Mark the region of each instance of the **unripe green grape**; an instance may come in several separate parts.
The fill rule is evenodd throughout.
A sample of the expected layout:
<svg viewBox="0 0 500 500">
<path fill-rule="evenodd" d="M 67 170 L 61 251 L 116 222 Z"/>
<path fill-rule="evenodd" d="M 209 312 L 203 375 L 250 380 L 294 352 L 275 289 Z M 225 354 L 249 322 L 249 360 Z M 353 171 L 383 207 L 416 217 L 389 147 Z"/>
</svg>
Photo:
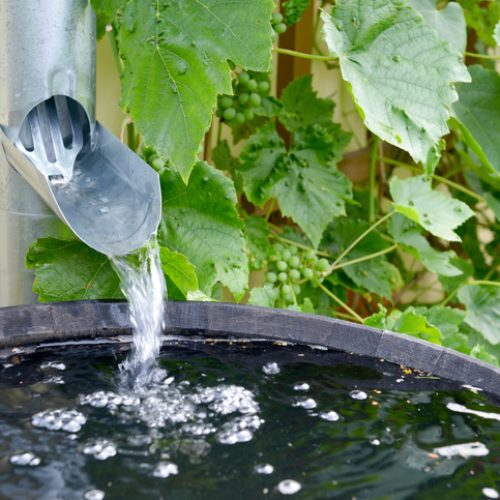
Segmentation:
<svg viewBox="0 0 500 500">
<path fill-rule="evenodd" d="M 286 302 L 290 303 L 290 304 L 294 302 L 294 298 L 293 294 L 291 294 L 283 297 Z"/>
<path fill-rule="evenodd" d="M 291 269 L 288 274 L 290 279 L 293 281 L 296 281 L 300 280 L 301 276 L 299 270 L 295 269 Z"/>
<path fill-rule="evenodd" d="M 254 113 L 252 109 L 245 109 L 244 114 L 246 119 L 248 120 L 252 120 L 254 117 Z"/>
<path fill-rule="evenodd" d="M 225 110 L 223 114 L 223 118 L 227 121 L 229 121 L 235 118 L 236 114 L 236 109 L 231 107 Z"/>
<path fill-rule="evenodd" d="M 273 24 L 277 24 L 282 23 L 283 19 L 283 15 L 281 13 L 277 12 L 273 12 L 271 18 L 272 25 Z"/>
<path fill-rule="evenodd" d="M 285 261 L 281 260 L 277 262 L 276 266 L 279 271 L 285 271 L 288 267 L 287 263 Z"/>
<path fill-rule="evenodd" d="M 256 107 L 260 106 L 261 102 L 261 98 L 259 94 L 253 93 L 251 93 L 249 101 L 251 106 Z"/>
<path fill-rule="evenodd" d="M 238 98 L 239 103 L 242 105 L 244 105 L 248 103 L 250 96 L 248 93 L 241 93 Z"/>
<path fill-rule="evenodd" d="M 271 283 L 275 283 L 277 281 L 278 277 L 276 273 L 272 272 L 268 272 L 266 275 L 266 280 Z"/>
<path fill-rule="evenodd" d="M 269 259 L 271 262 L 275 262 L 276 261 L 281 260 L 281 255 L 280 255 L 276 253 L 272 253 L 269 257 Z"/>
<path fill-rule="evenodd" d="M 316 252 L 312 249 L 308 249 L 305 254 L 305 258 L 309 261 L 313 261 L 316 260 Z"/>
<path fill-rule="evenodd" d="M 221 108 L 218 108 L 215 113 L 217 117 L 221 118 L 223 115 L 223 111 L 225 111 Z"/>
<path fill-rule="evenodd" d="M 258 90 L 261 92 L 266 92 L 269 90 L 270 86 L 268 82 L 266 81 L 262 81 L 258 83 Z"/>
<path fill-rule="evenodd" d="M 292 255 L 294 255 L 298 254 L 298 248 L 295 246 L 293 245 L 289 247 L 289 250 Z"/>
<path fill-rule="evenodd" d="M 250 77 L 248 73 L 244 72 L 243 72 L 238 75 L 238 80 L 241 84 L 245 84 L 249 82 L 247 81 L 250 81 Z"/>
<path fill-rule="evenodd" d="M 298 268 L 300 265 L 300 260 L 298 256 L 297 255 L 293 255 L 288 261 L 288 264 L 293 268 Z"/>
<path fill-rule="evenodd" d="M 310 280 L 314 277 L 314 271 L 310 268 L 305 268 L 302 273 L 305 279 Z"/>
<path fill-rule="evenodd" d="M 328 269 L 329 265 L 328 260 L 324 258 L 323 258 L 319 260 L 317 264 L 317 269 L 322 272 L 326 271 Z"/>
<path fill-rule="evenodd" d="M 161 158 L 157 157 L 151 163 L 152 167 L 158 170 L 163 168 L 165 165 L 165 163 Z"/>
<path fill-rule="evenodd" d="M 240 112 L 239 111 L 236 115 L 236 119 L 235 117 L 237 123 L 241 124 L 245 123 L 246 119 L 244 114 Z"/>
<path fill-rule="evenodd" d="M 287 27 L 285 23 L 280 23 L 274 26 L 274 30 L 279 34 L 283 34 L 287 29 Z"/>
<path fill-rule="evenodd" d="M 284 296 L 287 296 L 292 294 L 292 288 L 290 285 L 286 284 L 285 283 L 282 287 L 281 291 Z"/>
<path fill-rule="evenodd" d="M 220 106 L 225 109 L 230 108 L 233 106 L 233 98 L 229 96 L 223 96 L 220 100 Z"/>
<path fill-rule="evenodd" d="M 288 277 L 287 273 L 283 272 L 280 272 L 278 275 L 278 279 L 280 282 L 284 282 L 288 281 Z"/>
<path fill-rule="evenodd" d="M 289 249 L 287 248 L 288 249 L 284 249 L 284 252 L 283 250 L 282 254 L 284 260 L 288 260 L 290 259 L 292 255 Z"/>
<path fill-rule="evenodd" d="M 274 250 L 277 252 L 282 252 L 285 248 L 282 244 L 278 242 L 273 245 Z"/>
<path fill-rule="evenodd" d="M 293 290 L 295 295 L 299 295 L 301 293 L 301 289 L 300 285 L 296 284 L 291 285 L 293 286 Z"/>
<path fill-rule="evenodd" d="M 257 90 L 258 86 L 258 84 L 256 80 L 252 79 L 246 83 L 246 87 L 251 91 L 253 92 L 253 91 Z"/>
</svg>

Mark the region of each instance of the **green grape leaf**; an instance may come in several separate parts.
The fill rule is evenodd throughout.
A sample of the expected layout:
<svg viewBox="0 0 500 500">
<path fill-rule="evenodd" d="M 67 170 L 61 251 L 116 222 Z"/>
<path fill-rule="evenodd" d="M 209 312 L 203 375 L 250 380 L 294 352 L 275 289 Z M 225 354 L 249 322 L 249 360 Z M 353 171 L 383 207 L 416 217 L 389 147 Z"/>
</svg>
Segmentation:
<svg viewBox="0 0 500 500">
<path fill-rule="evenodd" d="M 272 41 L 272 30 L 269 20 L 275 3 L 271 0 L 255 0 L 250 3 L 245 0 L 208 0 L 190 1 L 176 0 L 156 1 L 127 2 L 122 16 L 118 18 L 119 32 L 117 38 L 120 52 L 124 65 L 122 76 L 122 106 L 130 114 L 143 136 L 146 144 L 154 146 L 160 155 L 168 160 L 186 181 L 195 162 L 199 146 L 210 123 L 218 94 L 232 94 L 230 61 L 239 66 L 258 71 L 268 71 Z"/>
<path fill-rule="evenodd" d="M 500 366 L 499 358 L 492 353 L 490 351 L 484 344 L 476 344 L 470 352 L 470 356 L 480 360 L 498 367 Z"/>
<path fill-rule="evenodd" d="M 409 5 L 421 14 L 428 26 L 435 30 L 440 38 L 444 39 L 453 46 L 458 52 L 463 53 L 466 48 L 467 37 L 465 17 L 463 9 L 458 3 L 452 2 L 448 3 L 443 9 L 436 9 L 436 0 L 410 0 Z"/>
<path fill-rule="evenodd" d="M 312 75 L 305 75 L 294 80 L 285 88 L 282 94 L 281 99 L 283 106 L 279 115 L 279 119 L 290 132 L 294 132 L 303 127 L 314 124 L 323 125 L 327 125 L 332 123 L 334 108 L 334 102 L 330 99 L 319 98 L 312 87 Z"/>
<path fill-rule="evenodd" d="M 500 0 L 489 0 L 485 2 L 476 0 L 456 0 L 463 7 L 468 27 L 474 30 L 478 38 L 487 45 L 495 46 L 494 31 L 500 17 Z"/>
<path fill-rule="evenodd" d="M 451 262 L 456 256 L 455 252 L 451 251 L 439 251 L 433 248 L 424 236 L 419 231 L 418 226 L 400 214 L 396 214 L 389 220 L 389 229 L 392 235 L 401 248 L 415 257 L 429 270 L 443 276 L 457 276 L 462 275 L 462 271 Z"/>
<path fill-rule="evenodd" d="M 122 299 L 123 295 L 120 288 L 120 281 L 107 256 L 97 252 L 78 240 L 65 240 L 54 238 L 42 238 L 37 240 L 30 246 L 27 256 L 26 265 L 28 269 L 34 269 L 35 275 L 33 290 L 37 295 L 40 302 L 64 301 L 102 299 Z"/>
<path fill-rule="evenodd" d="M 459 309 L 448 307 L 434 306 L 429 308 L 425 307 L 418 307 L 414 309 L 415 313 L 424 316 L 430 324 L 434 325 L 442 332 L 445 338 L 442 344 L 447 345 L 448 338 L 453 339 L 460 331 L 460 326 L 463 322 L 465 318 L 465 312 Z"/>
<path fill-rule="evenodd" d="M 310 0 L 287 0 L 283 5 L 284 12 L 285 16 L 285 20 L 288 26 L 292 26 L 298 22 L 305 11 L 306 11 L 310 4 Z"/>
<path fill-rule="evenodd" d="M 500 75 L 495 71 L 486 69 L 480 66 L 476 65 L 469 68 L 472 78 L 472 83 L 457 85 L 460 100 L 453 105 L 454 115 L 461 127 L 466 142 L 483 164 L 488 168 L 490 174 L 500 179 L 500 142 L 497 137 L 500 129 Z"/>
<path fill-rule="evenodd" d="M 390 183 L 390 191 L 394 201 L 393 205 L 396 211 L 418 224 L 434 235 L 449 241 L 461 241 L 460 237 L 453 230 L 475 214 L 464 202 L 450 198 L 439 192 L 432 189 L 430 180 L 424 176 L 415 176 L 404 180 L 394 177 Z"/>
<path fill-rule="evenodd" d="M 243 163 L 240 172 L 245 193 L 249 200 L 257 205 L 262 206 L 268 199 L 277 198 L 282 214 L 292 218 L 301 228 L 316 247 L 319 243 L 323 232 L 327 226 L 335 217 L 345 214 L 345 201 L 351 198 L 352 194 L 350 181 L 336 169 L 334 163 L 339 154 L 339 141 L 327 134 L 323 134 L 321 130 L 300 135 L 290 151 L 286 150 L 283 141 L 276 132 L 274 124 L 269 123 L 250 138 L 242 152 L 241 158 Z"/>
<path fill-rule="evenodd" d="M 465 260 L 458 257 L 455 257 L 450 260 L 451 265 L 452 265 L 460 270 L 462 274 L 455 276 L 448 276 L 440 275 L 439 278 L 444 290 L 448 294 L 453 293 L 469 279 L 474 273 L 474 267 L 471 262 Z"/>
<path fill-rule="evenodd" d="M 441 345 L 443 340 L 443 335 L 439 329 L 428 321 L 426 317 L 416 312 L 412 307 L 410 307 L 401 313 L 397 310 L 397 314 L 391 313 L 390 320 L 388 323 L 389 328 L 394 331 L 414 336 L 421 339 Z"/>
<path fill-rule="evenodd" d="M 386 320 L 387 316 L 387 310 L 382 304 L 378 304 L 379 312 L 375 313 L 368 317 L 364 318 L 363 324 L 375 328 L 381 329 L 383 330 L 387 328 L 387 324 Z"/>
<path fill-rule="evenodd" d="M 225 140 L 221 140 L 212 151 L 212 159 L 216 167 L 220 170 L 226 171 L 232 173 L 236 172 L 240 165 L 239 159 L 232 156 L 230 148 L 228 142 Z"/>
<path fill-rule="evenodd" d="M 215 169 L 203 162 L 198 162 L 194 168 L 188 184 L 186 186 L 179 174 L 172 170 L 166 170 L 161 176 L 164 216 L 160 231 L 160 244 L 186 256 L 195 267 L 200 289 L 203 293 L 210 295 L 215 284 L 219 282 L 228 287 L 237 299 L 241 298 L 247 289 L 248 279 L 248 263 L 243 232 L 243 224 L 236 210 L 236 193 L 231 180 Z"/>
<path fill-rule="evenodd" d="M 347 266 L 342 269 L 349 278 L 358 286 L 373 293 L 391 300 L 393 291 L 402 285 L 402 279 L 399 270 L 385 259 L 380 257 Z M 351 254 L 354 259 L 355 253 Z"/>
<path fill-rule="evenodd" d="M 466 308 L 466 323 L 483 335 L 486 340 L 494 345 L 500 344 L 500 286 L 486 285 L 466 285 L 459 290 L 458 295 L 459 300 Z"/>
<path fill-rule="evenodd" d="M 160 254 L 163 272 L 170 281 L 182 295 L 183 297 L 187 297 L 188 293 L 198 290 L 199 287 L 195 269 L 187 257 L 166 247 L 160 247 Z M 170 287 L 167 287 L 170 296 Z"/>
<path fill-rule="evenodd" d="M 447 133 L 451 105 L 458 97 L 452 83 L 471 80 L 465 66 L 454 48 L 440 38 L 404 0 L 338 0 L 332 14 L 323 13 L 324 29 L 327 44 L 331 53 L 339 57 L 343 79 L 350 83 L 354 98 L 368 129 L 385 141 L 409 152 L 415 162 L 423 162 L 428 173 L 433 170 L 440 156 L 439 145 L 441 137 Z"/>
<path fill-rule="evenodd" d="M 250 267 L 253 270 L 259 270 L 263 268 L 267 259 L 271 247 L 269 241 L 270 230 L 267 222 L 264 218 L 255 216 L 249 216 L 244 220 L 245 224 L 245 231 L 248 246 Z"/>
<path fill-rule="evenodd" d="M 279 296 L 279 289 L 275 288 L 268 284 L 267 284 L 262 287 L 254 288 L 251 290 L 250 295 L 248 302 L 251 305 L 259 306 L 264 307 L 274 307 L 275 303 Z"/>
</svg>

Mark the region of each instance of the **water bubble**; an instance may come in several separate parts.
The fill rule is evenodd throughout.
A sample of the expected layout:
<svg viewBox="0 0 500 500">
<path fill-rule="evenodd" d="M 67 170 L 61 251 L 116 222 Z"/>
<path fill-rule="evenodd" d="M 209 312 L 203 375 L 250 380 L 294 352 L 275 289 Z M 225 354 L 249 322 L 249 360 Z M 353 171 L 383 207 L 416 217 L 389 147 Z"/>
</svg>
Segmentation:
<svg viewBox="0 0 500 500">
<path fill-rule="evenodd" d="M 103 206 L 98 209 L 100 213 L 104 214 L 109 213 L 110 209 L 108 206 Z"/>
<path fill-rule="evenodd" d="M 301 407 L 307 409 L 313 409 L 317 407 L 317 404 L 315 400 L 311 398 L 306 398 L 308 399 L 304 399 L 296 401 L 293 406 L 297 407 Z"/>
<path fill-rule="evenodd" d="M 105 494 L 103 491 L 96 489 L 92 489 L 85 492 L 84 497 L 85 500 L 102 500 L 105 498 Z"/>
<path fill-rule="evenodd" d="M 266 375 L 274 375 L 280 373 L 280 369 L 277 363 L 275 362 L 270 362 L 263 365 L 262 370 Z"/>
<path fill-rule="evenodd" d="M 105 460 L 112 457 L 116 456 L 117 452 L 115 445 L 111 442 L 107 440 L 101 439 L 97 439 L 94 443 L 83 448 L 83 454 L 92 456 L 98 460 Z"/>
<path fill-rule="evenodd" d="M 87 395 L 80 396 L 80 405 L 87 405 L 91 406 L 95 408 L 103 408 L 112 405 L 117 406 L 123 403 L 123 398 L 119 395 L 110 391 L 97 391 Z"/>
<path fill-rule="evenodd" d="M 349 393 L 349 394 L 352 399 L 359 400 L 366 400 L 368 397 L 367 393 L 363 391 L 359 390 L 354 390 Z"/>
<path fill-rule="evenodd" d="M 300 491 L 301 489 L 301 484 L 298 482 L 292 479 L 285 479 L 279 483 L 277 488 L 280 493 L 284 495 L 291 495 L 296 493 Z"/>
<path fill-rule="evenodd" d="M 270 464 L 257 464 L 254 469 L 256 473 L 261 474 L 268 475 L 273 473 L 274 471 L 274 467 Z"/>
<path fill-rule="evenodd" d="M 330 421 L 338 421 L 339 419 L 340 418 L 338 413 L 334 411 L 329 411 L 327 412 L 321 412 L 319 415 L 319 417 L 325 420 Z"/>
<path fill-rule="evenodd" d="M 233 444 L 251 441 L 253 437 L 253 432 L 259 428 L 264 421 L 255 415 L 243 415 L 245 416 L 235 418 L 229 422 L 223 425 L 221 430 L 217 435 L 217 441 L 222 444 L 232 445 Z"/>
<path fill-rule="evenodd" d="M 41 370 L 48 370 L 50 369 L 62 371 L 66 370 L 66 366 L 65 364 L 61 362 L 49 361 L 50 362 L 45 362 L 40 365 Z"/>
<path fill-rule="evenodd" d="M 375 438 L 371 438 L 369 441 L 370 444 L 374 446 L 379 446 L 381 443 L 379 439 Z"/>
<path fill-rule="evenodd" d="M 482 491 L 483 495 L 487 498 L 493 499 L 497 499 L 500 498 L 500 495 L 494 488 L 486 487 L 482 489 Z"/>
<path fill-rule="evenodd" d="M 310 388 L 309 384 L 305 383 L 297 383 L 299 384 L 295 384 L 293 388 L 296 391 L 308 391 Z"/>
<path fill-rule="evenodd" d="M 178 475 L 178 467 L 176 464 L 168 462 L 160 462 L 153 471 L 153 476 L 159 478 L 166 478 L 172 475 Z"/>
<path fill-rule="evenodd" d="M 55 409 L 57 410 L 46 410 L 33 415 L 32 420 L 32 425 L 35 427 L 44 428 L 50 430 L 61 430 L 72 433 L 75 433 L 81 430 L 82 425 L 86 424 L 86 417 L 81 413 L 75 410 Z"/>
<path fill-rule="evenodd" d="M 20 454 L 12 455 L 9 460 L 12 465 L 27 466 L 38 466 L 41 462 L 41 458 L 30 452 L 26 452 Z"/>
</svg>

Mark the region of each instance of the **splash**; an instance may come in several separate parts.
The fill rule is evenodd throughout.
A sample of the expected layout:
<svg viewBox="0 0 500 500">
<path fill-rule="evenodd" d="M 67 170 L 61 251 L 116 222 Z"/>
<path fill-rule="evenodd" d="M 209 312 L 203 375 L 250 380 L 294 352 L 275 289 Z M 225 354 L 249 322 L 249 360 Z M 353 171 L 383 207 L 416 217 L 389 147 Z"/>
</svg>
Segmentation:
<svg viewBox="0 0 500 500">
<path fill-rule="evenodd" d="M 165 279 L 162 271 L 159 244 L 154 236 L 146 246 L 133 254 L 125 256 L 116 256 L 112 258 L 113 264 L 121 280 L 121 288 L 130 305 L 131 322 L 134 330 L 132 352 L 120 367 L 121 372 L 120 376 L 122 385 L 128 389 L 139 390 L 143 389 L 150 384 L 161 345 L 161 335 L 163 327 L 166 291 Z"/>
</svg>

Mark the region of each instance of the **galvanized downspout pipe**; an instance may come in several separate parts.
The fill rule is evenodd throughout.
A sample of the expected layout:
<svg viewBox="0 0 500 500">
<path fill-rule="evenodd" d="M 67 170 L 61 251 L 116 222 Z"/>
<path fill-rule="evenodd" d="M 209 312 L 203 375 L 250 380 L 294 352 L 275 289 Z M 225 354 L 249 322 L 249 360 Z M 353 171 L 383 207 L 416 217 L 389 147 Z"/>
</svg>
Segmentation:
<svg viewBox="0 0 500 500">
<path fill-rule="evenodd" d="M 24 269 L 24 261 L 29 244 L 39 236 L 59 235 L 65 229 L 60 220 L 79 238 L 98 251 L 111 255 L 122 255 L 142 246 L 157 228 L 161 214 L 161 196 L 158 176 L 149 166 L 95 121 L 95 14 L 88 0 L 0 0 L 0 307 L 32 302 L 35 298 L 31 292 L 32 275 Z"/>
</svg>

